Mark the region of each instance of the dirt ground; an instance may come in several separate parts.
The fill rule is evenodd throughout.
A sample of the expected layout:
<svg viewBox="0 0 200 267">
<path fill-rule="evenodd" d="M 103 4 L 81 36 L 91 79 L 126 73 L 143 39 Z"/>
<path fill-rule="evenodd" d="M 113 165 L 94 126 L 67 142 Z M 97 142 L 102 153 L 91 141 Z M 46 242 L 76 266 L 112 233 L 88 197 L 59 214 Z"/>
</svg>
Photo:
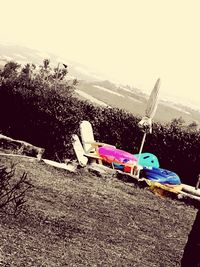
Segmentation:
<svg viewBox="0 0 200 267">
<path fill-rule="evenodd" d="M 80 169 L 75 175 L 64 170 L 59 170 L 36 161 L 1 156 L 0 163 L 8 166 L 12 162 L 17 163 L 16 170 L 16 177 L 21 175 L 25 170 L 28 174 L 28 178 L 34 186 L 33 190 L 27 195 L 27 211 L 16 218 L 0 212 L 0 266 L 38 267 L 71 266 L 115 266 L 168 267 L 179 266 L 185 244 L 196 214 L 196 208 L 174 199 L 156 196 L 146 188 L 142 189 L 133 184 L 121 181 L 114 176 L 100 177 Z"/>
</svg>

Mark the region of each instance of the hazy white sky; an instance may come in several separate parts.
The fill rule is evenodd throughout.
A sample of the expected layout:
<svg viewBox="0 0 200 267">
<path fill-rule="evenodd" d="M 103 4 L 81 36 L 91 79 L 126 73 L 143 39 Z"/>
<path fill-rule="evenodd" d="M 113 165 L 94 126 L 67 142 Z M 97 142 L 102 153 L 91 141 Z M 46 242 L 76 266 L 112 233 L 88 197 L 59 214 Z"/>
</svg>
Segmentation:
<svg viewBox="0 0 200 267">
<path fill-rule="evenodd" d="M 6 41 L 51 52 L 84 64 L 98 71 L 103 72 L 112 78 L 126 84 L 131 84 L 145 91 L 150 92 L 157 78 L 161 77 L 161 95 L 177 96 L 200 106 L 200 29 L 200 0 L 56 0 L 0 0 L 1 11 L 0 22 L 1 27 L 0 34 L 0 41 Z"/>
</svg>

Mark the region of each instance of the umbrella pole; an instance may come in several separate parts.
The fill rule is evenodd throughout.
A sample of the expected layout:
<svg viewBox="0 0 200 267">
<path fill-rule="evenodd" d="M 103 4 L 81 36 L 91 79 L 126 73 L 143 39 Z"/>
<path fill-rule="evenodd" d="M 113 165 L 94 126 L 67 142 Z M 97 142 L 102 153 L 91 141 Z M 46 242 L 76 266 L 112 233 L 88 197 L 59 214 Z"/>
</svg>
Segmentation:
<svg viewBox="0 0 200 267">
<path fill-rule="evenodd" d="M 146 131 L 143 136 L 142 142 L 140 147 L 138 159 L 138 165 L 139 163 L 139 162 L 141 154 L 144 144 L 146 137 Z M 139 169 L 136 174 L 133 175 L 136 175 L 136 178 L 139 179 L 140 171 Z"/>
<path fill-rule="evenodd" d="M 140 159 L 140 155 L 141 155 L 144 144 L 146 137 L 146 131 L 143 136 L 142 142 L 140 148 L 139 153 L 139 157 Z M 138 159 L 138 161 L 139 161 L 139 160 Z"/>
</svg>

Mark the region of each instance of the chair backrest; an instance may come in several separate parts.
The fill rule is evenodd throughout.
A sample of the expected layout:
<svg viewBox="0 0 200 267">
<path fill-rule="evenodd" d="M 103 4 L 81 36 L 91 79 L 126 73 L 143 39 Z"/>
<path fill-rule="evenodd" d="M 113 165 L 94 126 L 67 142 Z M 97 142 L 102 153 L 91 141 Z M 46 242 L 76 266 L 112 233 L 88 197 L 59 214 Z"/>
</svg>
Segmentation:
<svg viewBox="0 0 200 267">
<path fill-rule="evenodd" d="M 79 163 L 82 166 L 86 166 L 88 161 L 88 158 L 84 156 L 85 151 L 84 150 L 79 138 L 75 133 L 73 136 L 72 134 L 72 141 L 73 147 Z"/>
<path fill-rule="evenodd" d="M 87 151 L 93 152 L 93 150 L 96 151 L 94 150 L 96 149 L 90 150 L 91 149 L 91 143 L 94 143 L 95 142 L 94 137 L 92 126 L 90 122 L 88 121 L 82 121 L 80 125 L 81 140 L 82 140 L 83 147 L 86 153 L 87 153 Z"/>
</svg>

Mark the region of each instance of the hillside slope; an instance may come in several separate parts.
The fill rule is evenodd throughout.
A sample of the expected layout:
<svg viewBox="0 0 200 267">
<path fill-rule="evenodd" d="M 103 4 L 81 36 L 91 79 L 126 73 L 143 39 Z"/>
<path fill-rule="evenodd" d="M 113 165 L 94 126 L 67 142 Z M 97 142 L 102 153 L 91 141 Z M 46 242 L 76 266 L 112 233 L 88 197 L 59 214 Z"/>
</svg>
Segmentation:
<svg viewBox="0 0 200 267">
<path fill-rule="evenodd" d="M 169 266 L 179 266 L 187 236 L 191 228 L 196 212 L 194 208 L 178 201 L 155 196 L 149 190 L 137 188 L 134 184 L 128 184 L 110 176 L 104 178 L 95 176 L 83 169 L 74 174 L 58 170 L 43 163 L 17 158 L 13 159 L 4 156 L 0 158 L 0 163 L 8 165 L 12 162 L 16 162 L 16 176 L 20 175 L 25 169 L 28 173 L 29 180 L 34 184 L 34 189 L 27 197 L 27 212 L 16 219 L 7 215 L 0 213 L 0 266 L 46 266 L 50 267 L 57 266 L 138 266 L 142 267 Z"/>
<path fill-rule="evenodd" d="M 77 84 L 78 94 L 80 91 L 86 94 L 85 98 L 90 100 L 90 97 L 92 97 L 99 101 L 101 101 L 109 106 L 114 107 L 120 108 L 128 111 L 135 115 L 144 116 L 147 102 L 149 96 L 143 93 L 139 90 L 130 86 L 126 86 L 118 85 L 108 81 L 99 81 L 93 82 L 83 81 L 79 81 L 78 86 Z M 181 104 L 177 102 L 168 101 L 168 100 L 159 99 L 159 103 L 157 111 L 154 120 L 160 122 L 169 122 L 173 119 L 182 117 L 187 125 L 193 121 L 200 122 L 200 116 L 199 111 Z M 91 102 L 95 102 L 93 99 Z"/>
</svg>

